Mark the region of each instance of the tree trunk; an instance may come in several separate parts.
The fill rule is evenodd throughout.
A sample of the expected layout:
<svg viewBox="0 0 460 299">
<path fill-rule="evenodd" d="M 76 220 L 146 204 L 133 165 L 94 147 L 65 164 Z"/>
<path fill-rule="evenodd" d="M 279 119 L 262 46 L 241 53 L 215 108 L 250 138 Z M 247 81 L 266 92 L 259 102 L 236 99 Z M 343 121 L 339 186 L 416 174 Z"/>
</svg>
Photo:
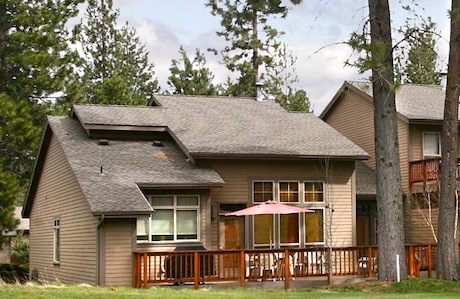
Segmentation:
<svg viewBox="0 0 460 299">
<path fill-rule="evenodd" d="M 400 261 L 400 277 L 404 280 L 407 276 L 407 269 L 405 261 L 403 201 L 400 170 L 399 146 L 397 132 L 397 121 L 395 104 L 394 81 L 394 75 L 389 7 L 388 0 L 368 0 L 371 31 L 371 53 L 373 62 L 372 71 L 372 78 L 374 109 L 375 146 L 377 183 L 377 204 L 379 225 L 378 232 L 378 258 L 379 280 L 397 280 L 396 261 L 398 254 Z"/>
<path fill-rule="evenodd" d="M 259 79 L 258 74 L 259 65 L 258 50 L 259 45 L 257 44 L 259 43 L 258 38 L 258 22 L 257 9 L 253 7 L 253 46 L 253 54 L 252 61 L 254 73 L 254 79 L 253 86 L 255 86 Z M 257 96 L 256 94 L 253 96 Z"/>
<path fill-rule="evenodd" d="M 8 28 L 7 29 L 8 24 L 6 19 L 7 17 L 7 12 L 6 1 L 0 1 L 0 93 L 6 92 L 6 81 L 7 73 L 6 58 L 5 60 L 6 55 L 5 50 L 6 52 L 6 36 Z"/>
<path fill-rule="evenodd" d="M 457 263 L 456 229 L 455 229 L 457 213 L 456 203 L 457 181 L 456 172 L 457 174 L 458 138 L 458 118 L 460 71 L 459 69 L 460 57 L 460 0 L 453 0 L 451 11 L 451 23 L 450 44 L 446 92 L 442 133 L 441 188 L 441 193 L 439 205 L 438 230 L 437 271 L 438 279 L 454 280 L 458 280 Z"/>
</svg>

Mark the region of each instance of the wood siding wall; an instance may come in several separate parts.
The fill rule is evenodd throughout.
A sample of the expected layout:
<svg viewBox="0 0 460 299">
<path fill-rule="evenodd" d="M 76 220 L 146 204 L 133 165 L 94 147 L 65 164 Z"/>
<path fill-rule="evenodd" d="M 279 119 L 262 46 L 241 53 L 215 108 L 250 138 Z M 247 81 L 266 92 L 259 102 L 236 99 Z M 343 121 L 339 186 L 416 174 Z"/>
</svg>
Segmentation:
<svg viewBox="0 0 460 299">
<path fill-rule="evenodd" d="M 104 280 L 103 284 L 107 286 L 133 286 L 133 280 L 132 272 L 133 262 L 133 253 L 136 249 L 136 219 L 106 219 L 103 224 L 104 236 L 104 261 L 103 266 L 104 272 L 103 276 Z"/>
<path fill-rule="evenodd" d="M 333 162 L 328 179 L 322 162 L 302 161 L 229 161 L 209 161 L 212 168 L 217 171 L 226 183 L 224 187 L 211 190 L 212 205 L 234 203 L 246 203 L 251 204 L 252 198 L 252 180 L 297 180 L 301 182 L 306 181 L 327 181 L 326 192 L 334 212 L 332 219 L 332 234 L 333 246 L 350 246 L 354 244 L 355 199 L 354 188 L 354 162 Z M 212 245 L 210 249 L 217 249 L 219 237 L 218 225 L 219 221 L 217 216 L 210 222 Z M 329 215 L 326 210 L 325 216 Z M 324 219 L 327 224 L 328 219 Z"/>
<path fill-rule="evenodd" d="M 366 151 L 370 155 L 370 159 L 364 162 L 375 170 L 375 155 L 374 132 L 374 110 L 372 102 L 352 90 L 348 90 L 343 94 L 341 98 L 337 100 L 334 106 L 323 120 L 342 134 Z M 402 185 L 404 193 L 408 193 L 409 147 L 409 125 L 398 117 L 398 133 L 400 156 Z"/>
<path fill-rule="evenodd" d="M 97 284 L 96 263 L 97 259 L 96 234 L 98 220 L 93 216 L 87 203 L 68 163 L 64 156 L 63 150 L 54 135 L 50 141 L 50 145 L 48 149 L 30 215 L 30 267 L 31 271 L 37 270 L 39 279 L 50 282 L 57 280 L 67 283 L 84 283 Z M 53 264 L 53 222 L 54 218 L 60 218 L 61 256 L 60 264 Z"/>
</svg>

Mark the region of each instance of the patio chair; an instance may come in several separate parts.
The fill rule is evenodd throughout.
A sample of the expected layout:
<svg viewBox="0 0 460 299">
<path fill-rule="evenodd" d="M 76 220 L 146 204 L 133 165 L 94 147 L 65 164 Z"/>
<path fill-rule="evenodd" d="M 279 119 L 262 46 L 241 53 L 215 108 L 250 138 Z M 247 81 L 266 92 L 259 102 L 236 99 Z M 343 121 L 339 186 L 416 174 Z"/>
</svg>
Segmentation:
<svg viewBox="0 0 460 299">
<path fill-rule="evenodd" d="M 272 253 L 261 253 L 259 256 L 258 262 L 259 272 L 259 279 L 257 280 L 261 281 L 263 277 L 265 277 L 267 272 L 268 272 L 268 276 L 269 278 L 273 277 L 273 280 L 276 281 L 276 277 L 275 279 L 277 268 L 277 261 L 276 256 Z"/>
</svg>

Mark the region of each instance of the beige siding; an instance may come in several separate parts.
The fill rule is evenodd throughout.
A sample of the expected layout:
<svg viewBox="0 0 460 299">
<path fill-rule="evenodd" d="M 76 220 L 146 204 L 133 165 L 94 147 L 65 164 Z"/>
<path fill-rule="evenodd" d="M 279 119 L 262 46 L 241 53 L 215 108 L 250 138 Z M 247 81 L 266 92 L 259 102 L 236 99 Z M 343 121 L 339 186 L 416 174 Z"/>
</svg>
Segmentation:
<svg viewBox="0 0 460 299">
<path fill-rule="evenodd" d="M 348 90 L 343 94 L 341 98 L 337 100 L 333 108 L 332 108 L 324 119 L 324 121 L 330 125 L 346 137 L 362 148 L 364 150 L 370 155 L 370 159 L 366 163 L 374 169 L 375 167 L 374 127 L 373 118 L 374 118 L 373 111 L 374 111 L 372 102 L 351 90 Z"/>
<path fill-rule="evenodd" d="M 334 246 L 349 246 L 353 245 L 354 204 L 355 199 L 352 186 L 353 182 L 354 162 L 333 163 L 330 172 L 329 179 L 327 179 L 323 164 L 319 162 L 277 161 L 210 161 L 211 166 L 219 173 L 226 183 L 224 187 L 211 190 L 212 203 L 250 203 L 252 200 L 252 180 L 297 180 L 301 182 L 306 181 L 326 181 L 326 195 L 334 212 L 332 219 L 332 238 Z M 212 231 L 212 248 L 217 250 L 218 242 L 218 219 L 214 219 L 211 223 Z M 328 218 L 324 220 L 328 224 Z"/>
<path fill-rule="evenodd" d="M 107 286 L 132 286 L 133 280 L 132 274 L 133 264 L 133 251 L 135 250 L 136 234 L 136 219 L 105 219 L 103 227 L 105 237 L 104 256 L 105 282 L 103 283 Z"/>
<path fill-rule="evenodd" d="M 67 283 L 86 283 L 97 284 L 96 263 L 96 233 L 98 220 L 93 216 L 60 146 L 57 140 L 53 135 L 50 142 L 34 199 L 30 217 L 30 271 L 38 270 L 38 278 L 49 282 L 57 280 Z M 53 222 L 54 218 L 60 218 L 61 254 L 60 264 L 53 264 Z"/>
<path fill-rule="evenodd" d="M 408 123 L 398 118 L 397 126 L 398 134 L 399 147 L 400 157 L 400 161 L 401 177 L 402 187 L 404 194 L 410 193 L 409 190 L 409 155 L 410 157 L 409 150 L 409 127 Z"/>
</svg>

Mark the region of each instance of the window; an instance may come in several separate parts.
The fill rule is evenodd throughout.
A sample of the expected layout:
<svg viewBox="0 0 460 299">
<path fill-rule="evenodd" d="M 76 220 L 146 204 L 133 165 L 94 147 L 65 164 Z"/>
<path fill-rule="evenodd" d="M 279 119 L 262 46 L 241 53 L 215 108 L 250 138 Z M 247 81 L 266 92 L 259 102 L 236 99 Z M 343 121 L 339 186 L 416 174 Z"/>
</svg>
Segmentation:
<svg viewBox="0 0 460 299">
<path fill-rule="evenodd" d="M 254 218 L 254 247 L 263 248 L 272 248 L 274 244 L 274 215 L 255 215 Z"/>
<path fill-rule="evenodd" d="M 426 157 L 431 157 L 440 156 L 441 154 L 440 138 L 440 134 L 437 132 L 424 132 L 423 135 L 423 156 Z"/>
<path fill-rule="evenodd" d="M 304 183 L 305 197 L 305 202 L 323 202 L 324 198 L 323 197 L 323 183 L 321 182 L 306 182 Z"/>
<path fill-rule="evenodd" d="M 54 263 L 59 263 L 60 261 L 60 218 L 57 218 L 53 220 L 53 228 L 54 232 L 53 243 L 53 259 Z"/>
<path fill-rule="evenodd" d="M 305 244 L 316 243 L 324 243 L 324 209 L 312 209 L 315 211 L 312 213 L 305 213 Z"/>
<path fill-rule="evenodd" d="M 280 245 L 283 246 L 295 245 L 299 245 L 299 231 L 300 233 L 299 226 L 299 214 L 289 214 L 285 215 L 280 215 Z"/>
<path fill-rule="evenodd" d="M 176 195 L 172 196 L 150 196 L 149 199 L 154 211 L 150 219 L 138 218 L 137 235 L 137 240 L 149 240 L 155 242 L 198 240 L 199 222 L 199 196 L 193 195 Z"/>
<path fill-rule="evenodd" d="M 272 200 L 274 200 L 274 183 L 271 181 L 254 181 L 253 184 L 253 201 L 256 202 L 262 202 Z"/>
<path fill-rule="evenodd" d="M 299 182 L 279 182 L 279 201 L 281 202 L 292 203 L 296 202 L 295 203 L 299 202 Z"/>
</svg>

